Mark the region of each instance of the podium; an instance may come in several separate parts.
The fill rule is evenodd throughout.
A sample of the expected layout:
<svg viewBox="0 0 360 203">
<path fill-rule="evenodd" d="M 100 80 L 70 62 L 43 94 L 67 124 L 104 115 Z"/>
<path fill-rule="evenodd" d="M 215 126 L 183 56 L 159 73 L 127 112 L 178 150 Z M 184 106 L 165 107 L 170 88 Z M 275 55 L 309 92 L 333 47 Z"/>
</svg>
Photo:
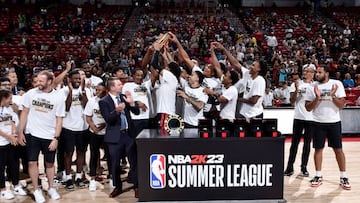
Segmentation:
<svg viewBox="0 0 360 203">
<path fill-rule="evenodd" d="M 199 137 L 198 129 L 185 129 L 182 133 L 174 135 L 169 135 L 156 129 L 145 129 L 136 137 L 138 156 L 139 201 L 198 201 L 221 200 L 245 200 L 249 201 L 254 200 L 284 202 L 283 197 L 284 137 L 231 137 L 223 138 L 219 137 L 205 138 Z"/>
</svg>

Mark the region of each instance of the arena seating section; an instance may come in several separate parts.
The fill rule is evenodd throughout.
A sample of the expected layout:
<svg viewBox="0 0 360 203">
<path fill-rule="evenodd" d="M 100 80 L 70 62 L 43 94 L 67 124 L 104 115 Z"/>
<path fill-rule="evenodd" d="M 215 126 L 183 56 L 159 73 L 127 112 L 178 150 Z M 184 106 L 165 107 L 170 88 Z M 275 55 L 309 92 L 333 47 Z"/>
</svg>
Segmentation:
<svg viewBox="0 0 360 203">
<path fill-rule="evenodd" d="M 86 46 L 87 49 L 92 41 L 93 42 L 96 37 L 107 37 L 111 38 L 117 33 L 110 33 L 112 35 L 108 37 L 109 33 L 104 32 L 104 28 L 116 26 L 122 27 L 126 20 L 127 15 L 131 11 L 131 7 L 123 6 L 105 6 L 101 8 L 97 8 L 94 6 L 82 6 L 83 18 L 76 18 L 76 6 L 69 6 L 67 7 L 62 7 L 58 9 L 49 9 L 49 12 L 46 14 L 51 23 L 52 27 L 51 29 L 43 29 L 37 20 L 32 18 L 33 24 L 31 27 L 31 34 L 26 34 L 26 37 L 31 47 L 31 50 L 27 50 L 25 44 L 22 44 L 22 34 L 19 33 L 12 37 L 11 42 L 9 43 L 0 44 L 0 52 L 2 56 L 8 59 L 18 56 L 27 55 L 29 60 L 34 54 L 33 48 L 38 45 L 45 45 L 49 47 L 57 47 L 61 48 L 62 55 L 71 54 L 75 56 L 79 54 L 81 46 Z M 70 13 L 74 16 L 73 21 L 80 20 L 82 25 L 86 20 L 91 18 L 95 14 L 103 23 L 99 24 L 91 35 L 81 35 L 81 40 L 72 43 L 68 42 L 63 42 L 59 39 L 55 39 L 60 27 L 56 22 L 56 18 L 60 12 L 64 16 L 60 17 L 60 21 Z M 6 35 L 13 31 L 9 29 L 9 19 L 12 19 L 15 23 L 15 28 L 18 28 L 18 14 L 23 13 L 27 13 L 31 16 L 39 15 L 39 11 L 36 11 L 34 6 L 29 6 L 29 5 L 21 7 L 10 4 L 5 6 L 9 8 L 9 13 L 2 12 L 0 15 L 0 32 Z M 38 55 L 44 55 L 53 56 L 56 54 L 54 48 L 46 51 L 38 51 Z M 71 30 L 62 30 L 63 33 L 67 34 L 71 34 Z M 118 16 L 115 19 L 114 16 Z"/>
</svg>

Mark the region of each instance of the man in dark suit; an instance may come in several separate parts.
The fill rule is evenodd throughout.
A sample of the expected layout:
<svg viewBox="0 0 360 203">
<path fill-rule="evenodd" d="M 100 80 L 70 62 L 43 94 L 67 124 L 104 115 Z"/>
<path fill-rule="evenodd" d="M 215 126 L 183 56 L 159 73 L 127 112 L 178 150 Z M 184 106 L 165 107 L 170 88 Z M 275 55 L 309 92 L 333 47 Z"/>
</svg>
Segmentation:
<svg viewBox="0 0 360 203">
<path fill-rule="evenodd" d="M 106 122 L 106 133 L 104 137 L 104 141 L 108 146 L 110 158 L 110 169 L 112 173 L 112 178 L 115 188 L 109 197 L 115 197 L 122 193 L 122 183 L 120 177 L 121 167 L 120 169 L 121 152 L 125 149 L 127 155 L 130 163 L 130 170 L 129 174 L 134 182 L 135 197 L 138 197 L 137 163 L 135 140 L 131 133 L 133 128 L 131 120 L 130 111 L 137 115 L 141 112 L 136 102 L 134 102 L 130 92 L 125 92 L 125 95 L 121 94 L 123 85 L 119 78 L 109 78 L 107 82 L 107 86 L 109 94 L 99 101 L 99 105 L 101 113 Z"/>
</svg>

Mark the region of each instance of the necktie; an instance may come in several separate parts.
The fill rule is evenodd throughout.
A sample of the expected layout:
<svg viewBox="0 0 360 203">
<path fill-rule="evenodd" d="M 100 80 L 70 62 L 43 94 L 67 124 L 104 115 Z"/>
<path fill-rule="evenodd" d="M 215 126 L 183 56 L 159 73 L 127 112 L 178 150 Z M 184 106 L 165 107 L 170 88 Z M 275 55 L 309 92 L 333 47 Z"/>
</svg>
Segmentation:
<svg viewBox="0 0 360 203">
<path fill-rule="evenodd" d="M 127 129 L 127 123 L 126 116 L 124 110 L 122 110 L 120 114 L 121 128 L 121 130 L 123 130 Z M 118 106 L 120 104 L 121 102 L 120 96 L 116 96 Z"/>
</svg>

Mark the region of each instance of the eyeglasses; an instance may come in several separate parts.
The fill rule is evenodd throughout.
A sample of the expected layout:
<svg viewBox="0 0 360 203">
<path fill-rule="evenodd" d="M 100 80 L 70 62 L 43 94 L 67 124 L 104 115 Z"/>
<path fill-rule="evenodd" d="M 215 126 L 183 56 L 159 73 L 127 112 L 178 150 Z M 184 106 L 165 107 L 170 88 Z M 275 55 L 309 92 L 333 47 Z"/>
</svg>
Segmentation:
<svg viewBox="0 0 360 203">
<path fill-rule="evenodd" d="M 11 86 L 11 84 L 9 83 L 0 83 L 0 86 Z"/>
</svg>

